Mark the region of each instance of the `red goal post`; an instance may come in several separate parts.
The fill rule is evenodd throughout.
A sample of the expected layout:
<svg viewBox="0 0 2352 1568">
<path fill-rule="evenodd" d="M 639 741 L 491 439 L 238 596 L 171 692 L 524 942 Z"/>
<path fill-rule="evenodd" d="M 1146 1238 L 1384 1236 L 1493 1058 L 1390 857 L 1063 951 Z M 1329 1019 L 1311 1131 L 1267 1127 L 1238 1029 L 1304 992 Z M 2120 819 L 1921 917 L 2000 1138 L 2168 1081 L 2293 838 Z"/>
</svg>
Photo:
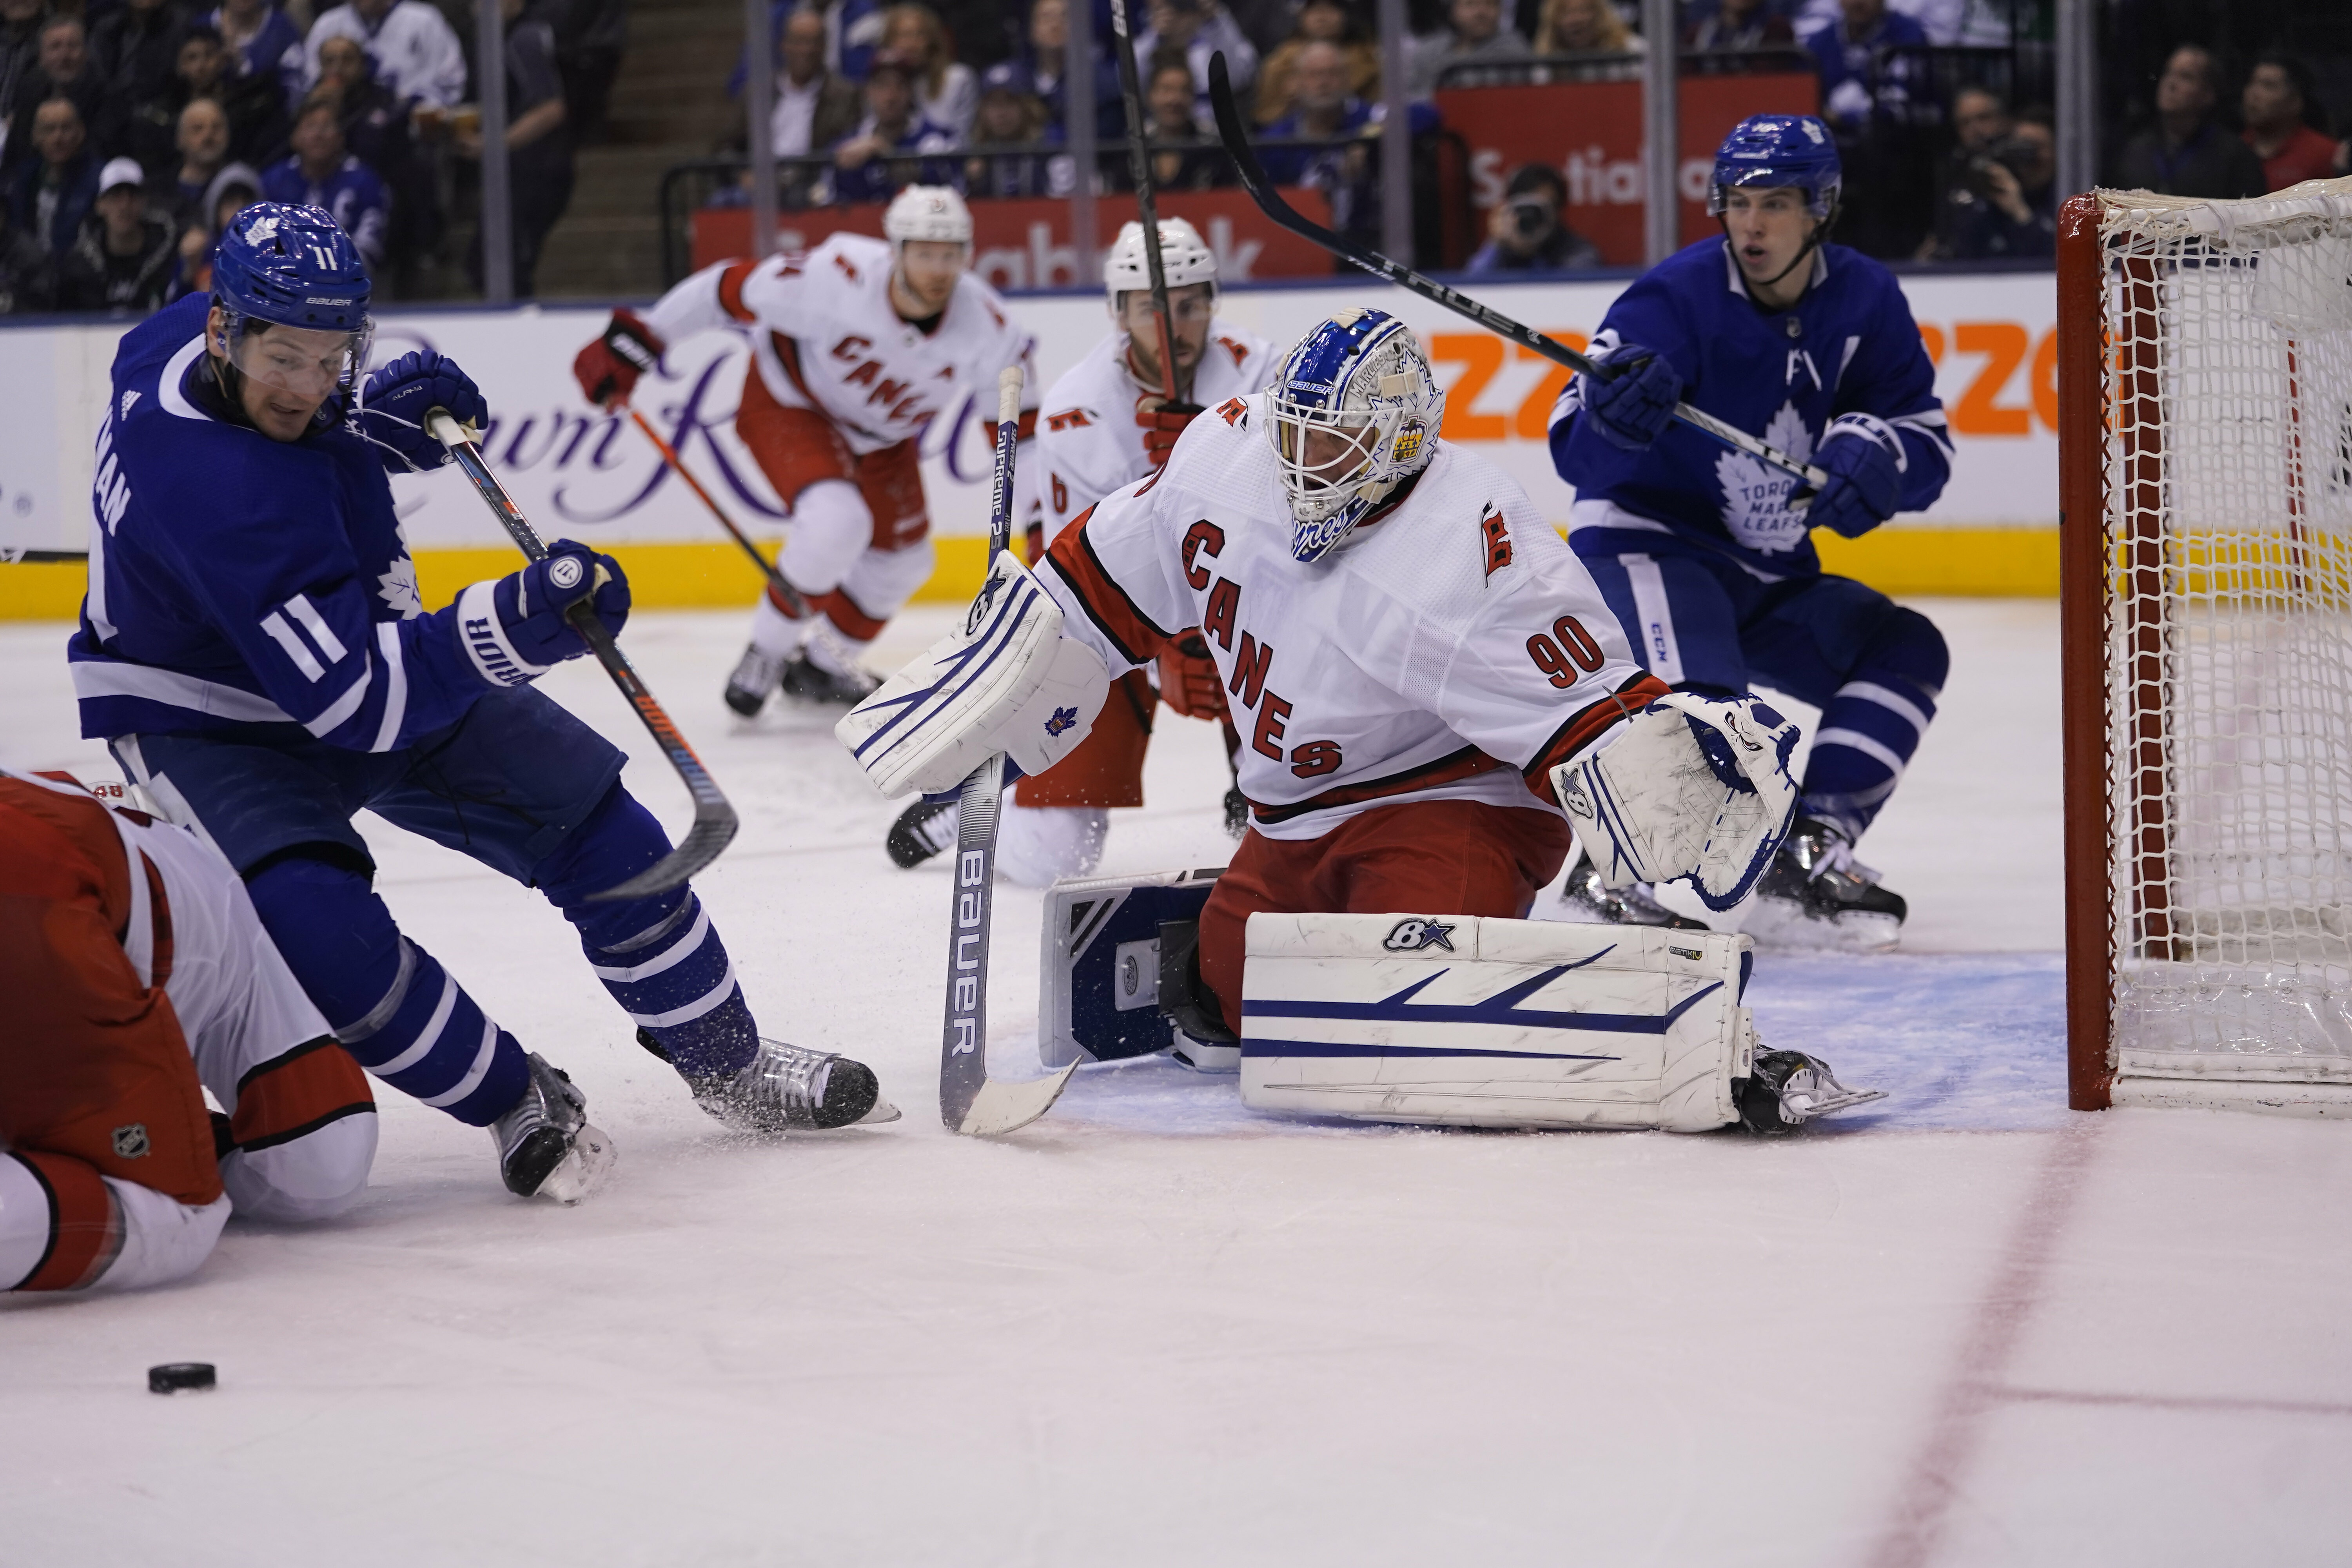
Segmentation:
<svg viewBox="0 0 2352 1568">
<path fill-rule="evenodd" d="M 2212 202 L 2104 190 L 2070 199 L 2060 213 L 2057 279 L 2070 1105 L 2225 1106 L 2322 1115 L 2352 1115 L 2352 179 L 2308 183 L 2256 201 Z"/>
</svg>

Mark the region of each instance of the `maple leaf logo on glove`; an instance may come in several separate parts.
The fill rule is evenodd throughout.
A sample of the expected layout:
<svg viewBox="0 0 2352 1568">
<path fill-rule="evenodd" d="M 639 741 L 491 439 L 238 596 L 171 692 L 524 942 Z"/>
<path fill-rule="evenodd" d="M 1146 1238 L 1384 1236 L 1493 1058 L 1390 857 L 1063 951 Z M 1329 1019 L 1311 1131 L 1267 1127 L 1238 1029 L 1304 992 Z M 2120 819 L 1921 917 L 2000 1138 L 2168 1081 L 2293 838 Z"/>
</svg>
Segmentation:
<svg viewBox="0 0 2352 1568">
<path fill-rule="evenodd" d="M 1049 736 L 1058 736 L 1075 727 L 1077 721 L 1077 716 L 1074 707 L 1057 708 L 1045 724 L 1045 730 Z"/>
</svg>

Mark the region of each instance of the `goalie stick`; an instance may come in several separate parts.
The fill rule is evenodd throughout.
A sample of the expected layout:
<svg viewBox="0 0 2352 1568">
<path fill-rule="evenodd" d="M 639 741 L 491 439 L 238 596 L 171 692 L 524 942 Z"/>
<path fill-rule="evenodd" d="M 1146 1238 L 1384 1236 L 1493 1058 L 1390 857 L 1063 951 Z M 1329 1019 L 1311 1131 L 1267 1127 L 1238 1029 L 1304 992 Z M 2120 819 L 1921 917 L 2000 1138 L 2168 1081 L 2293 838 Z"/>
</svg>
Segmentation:
<svg viewBox="0 0 2352 1568">
<path fill-rule="evenodd" d="M 588 896 L 591 901 L 644 898 L 679 887 L 716 858 L 738 832 L 738 816 L 700 761 L 626 659 L 594 613 L 591 595 L 572 605 L 564 616 L 604 666 L 686 784 L 694 802 L 694 823 L 674 850 L 643 871 L 615 886 Z M 435 408 L 426 415 L 426 429 L 446 447 L 522 553 L 533 563 L 546 557 L 546 548 L 466 432 L 445 408 Z"/>
<path fill-rule="evenodd" d="M 629 408 L 630 418 L 658 450 L 667 465 L 698 498 L 721 527 L 750 558 L 785 603 L 789 614 L 795 618 L 806 618 L 810 613 L 804 600 L 776 566 L 762 556 L 748 535 L 739 527 L 686 465 L 675 448 L 635 406 Z"/>
<path fill-rule="evenodd" d="M 988 1078 L 986 1063 L 986 1010 L 993 880 L 1005 756 L 997 752 L 972 772 L 961 787 L 940 1081 L 940 1111 L 944 1124 L 960 1134 L 992 1136 L 1011 1132 L 1042 1116 L 1055 1102 L 1076 1063 L 1040 1080 L 1011 1081 Z M 1013 469 L 1023 374 L 1017 364 L 1002 372 L 992 498 L 989 561 L 1008 548 L 1012 521 Z"/>
<path fill-rule="evenodd" d="M 1250 196 L 1270 220 L 1347 261 L 1467 318 L 1564 367 L 1605 381 L 1614 375 L 1583 355 L 1461 293 L 1309 221 L 1288 205 L 1273 187 L 1249 145 L 1221 52 L 1213 55 L 1209 68 L 1211 96 L 1220 138 Z M 1727 447 L 1799 478 L 1814 492 L 1827 484 L 1829 475 L 1685 403 L 1677 403 L 1672 416 Z M 1791 497 L 1791 509 L 1801 508 L 1807 497 Z"/>
</svg>

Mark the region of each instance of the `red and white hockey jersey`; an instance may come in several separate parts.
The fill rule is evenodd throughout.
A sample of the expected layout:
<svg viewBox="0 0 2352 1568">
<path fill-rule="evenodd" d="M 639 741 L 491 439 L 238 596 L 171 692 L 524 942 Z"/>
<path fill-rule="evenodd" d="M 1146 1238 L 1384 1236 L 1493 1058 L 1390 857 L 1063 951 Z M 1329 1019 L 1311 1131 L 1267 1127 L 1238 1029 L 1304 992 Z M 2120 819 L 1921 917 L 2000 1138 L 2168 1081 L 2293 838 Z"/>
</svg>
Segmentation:
<svg viewBox="0 0 2352 1568">
<path fill-rule="evenodd" d="M 814 409 L 838 427 L 852 451 L 861 456 L 918 437 L 930 419 L 952 410 L 967 392 L 977 397 L 982 418 L 992 422 L 998 376 L 1006 364 L 1022 363 L 1026 373 L 1023 408 L 1037 407 L 1032 340 L 993 289 L 967 269 L 936 324 L 928 333 L 899 317 L 888 296 L 893 257 L 887 241 L 838 232 L 807 253 L 716 264 L 685 279 L 663 296 L 644 318 L 666 342 L 719 327 L 751 325 L 755 370 L 780 405 Z"/>
<path fill-rule="evenodd" d="M 1501 806 L 1558 811 L 1549 773 L 1667 689 L 1635 665 L 1622 632 L 1585 569 L 1509 477 L 1486 459 L 1443 441 L 1412 490 L 1316 564 L 1291 556 L 1292 523 L 1273 455 L 1261 433 L 1265 397 L 1230 398 L 1187 428 L 1163 473 L 1110 494 L 1054 542 L 1037 576 L 1065 610 L 1064 632 L 1092 646 L 1115 673 L 1144 663 L 1174 631 L 1201 626 L 1243 737 L 1238 776 L 1258 831 L 1278 839 L 1314 839 L 1365 809 L 1414 800 L 1473 799 Z"/>
<path fill-rule="evenodd" d="M 1144 478 L 1151 469 L 1135 413 L 1141 400 L 1160 395 L 1159 386 L 1139 382 L 1129 363 L 1127 333 L 1114 331 L 1052 385 L 1042 403 L 1037 448 L 1020 473 L 1026 491 L 1028 476 L 1035 476 L 1031 505 L 1017 513 L 1025 523 L 1041 522 L 1048 543 L 1086 510 L 1111 491 Z M 1204 354 L 1195 371 L 1192 401 L 1208 407 L 1265 389 L 1278 368 L 1280 354 L 1265 339 L 1222 320 L 1213 320 Z"/>
</svg>

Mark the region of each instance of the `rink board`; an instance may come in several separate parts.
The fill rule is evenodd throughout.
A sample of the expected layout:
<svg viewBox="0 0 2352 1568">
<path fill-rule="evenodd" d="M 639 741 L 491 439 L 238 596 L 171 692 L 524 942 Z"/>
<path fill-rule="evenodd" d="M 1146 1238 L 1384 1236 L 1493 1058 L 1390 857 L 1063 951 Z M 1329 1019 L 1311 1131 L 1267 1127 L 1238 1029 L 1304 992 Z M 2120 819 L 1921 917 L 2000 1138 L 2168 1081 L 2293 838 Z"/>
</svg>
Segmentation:
<svg viewBox="0 0 2352 1568">
<path fill-rule="evenodd" d="M 622 554 L 643 605 L 679 607 L 748 603 L 758 579 L 637 431 L 583 402 L 569 372 L 573 355 L 604 324 L 604 307 L 523 308 L 511 310 L 387 310 L 379 318 L 374 353 L 379 362 L 426 346 L 455 355 L 478 376 L 497 414 L 483 440 L 487 455 L 544 535 L 575 537 Z M 1903 279 L 1938 378 L 1958 450 L 1951 483 L 1932 512 L 1902 516 L 1862 541 L 1818 540 L 1828 565 L 1895 593 L 2053 595 L 2056 590 L 2053 285 L 2046 273 Z M 1449 393 L 1444 435 L 1502 465 L 1556 524 L 1565 524 L 1574 492 L 1553 474 L 1543 432 L 1563 372 L 1427 302 L 1370 280 L 1345 286 L 1236 288 L 1220 308 L 1223 318 L 1285 342 L 1340 307 L 1377 301 L 1420 331 Z M 92 447 L 119 324 L 50 324 L 0 327 L 0 384 L 55 390 L 0 429 L 0 545 L 75 550 L 85 546 Z M 784 513 L 731 427 L 749 340 L 719 331 L 678 345 L 637 401 L 746 529 L 772 542 Z M 938 419 L 922 442 L 939 567 L 919 597 L 961 599 L 978 584 L 991 455 L 983 424 L 967 401 Z M 429 604 L 509 561 L 500 534 L 467 486 L 438 475 L 395 479 L 394 492 Z M 1494 285 L 1478 290 L 1497 308 L 1571 343 L 1582 343 L 1626 280 Z M 1036 335 L 1038 372 L 1050 384 L 1108 330 L 1099 295 L 1059 293 L 1019 297 L 1015 310 Z M 0 568 L 0 618 L 68 618 L 81 595 L 79 566 Z"/>
</svg>

